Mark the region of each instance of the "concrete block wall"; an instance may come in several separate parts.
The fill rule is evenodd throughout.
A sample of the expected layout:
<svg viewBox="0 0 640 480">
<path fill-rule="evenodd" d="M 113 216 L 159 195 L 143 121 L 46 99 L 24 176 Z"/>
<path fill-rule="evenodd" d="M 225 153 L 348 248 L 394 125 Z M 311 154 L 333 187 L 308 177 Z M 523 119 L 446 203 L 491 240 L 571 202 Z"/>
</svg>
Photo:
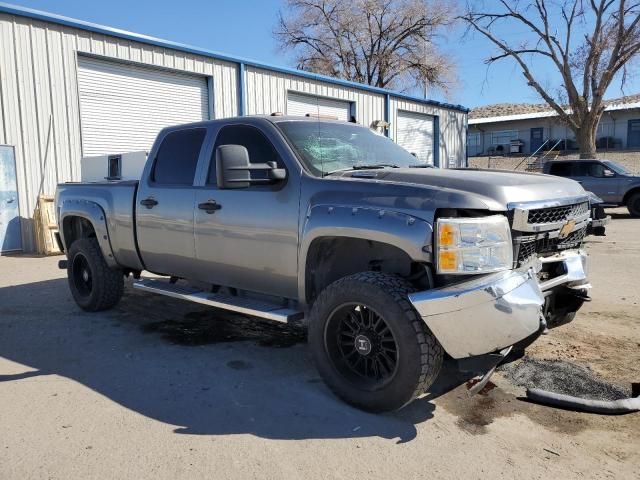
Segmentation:
<svg viewBox="0 0 640 480">
<path fill-rule="evenodd" d="M 527 164 L 526 157 L 491 157 L 484 156 L 480 157 L 469 157 L 469 167 L 476 168 L 487 168 L 496 169 L 525 171 Z M 602 159 L 606 159 L 618 162 L 633 173 L 640 175 L 640 151 L 636 150 L 632 151 L 618 151 L 598 152 L 596 157 Z M 557 159 L 576 159 L 580 157 L 577 153 L 573 153 L 565 155 L 560 155 Z"/>
</svg>

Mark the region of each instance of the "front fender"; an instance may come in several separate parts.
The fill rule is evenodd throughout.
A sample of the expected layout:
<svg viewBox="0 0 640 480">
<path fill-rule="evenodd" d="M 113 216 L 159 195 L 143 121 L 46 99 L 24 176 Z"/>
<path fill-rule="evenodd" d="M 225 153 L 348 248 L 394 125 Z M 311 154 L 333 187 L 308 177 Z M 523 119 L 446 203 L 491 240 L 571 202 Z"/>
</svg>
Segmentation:
<svg viewBox="0 0 640 480">
<path fill-rule="evenodd" d="M 344 205 L 325 205 L 314 205 L 308 210 L 302 231 L 300 246 L 300 266 L 298 286 L 298 299 L 304 299 L 306 290 L 306 261 L 309 250 L 314 240 L 325 237 L 345 237 L 369 240 L 392 245 L 402 250 L 413 260 L 420 262 L 432 262 L 431 247 L 433 230 L 431 224 L 421 219 L 406 214 L 379 208 L 367 208 Z"/>
<path fill-rule="evenodd" d="M 62 202 L 58 213 L 58 225 L 65 251 L 68 251 L 69 246 L 65 237 L 64 222 L 66 218 L 77 217 L 83 218 L 90 222 L 94 229 L 97 240 L 105 260 L 108 266 L 113 268 L 118 267 L 109 238 L 105 212 L 99 204 L 91 201 L 76 199 L 69 199 Z"/>
</svg>

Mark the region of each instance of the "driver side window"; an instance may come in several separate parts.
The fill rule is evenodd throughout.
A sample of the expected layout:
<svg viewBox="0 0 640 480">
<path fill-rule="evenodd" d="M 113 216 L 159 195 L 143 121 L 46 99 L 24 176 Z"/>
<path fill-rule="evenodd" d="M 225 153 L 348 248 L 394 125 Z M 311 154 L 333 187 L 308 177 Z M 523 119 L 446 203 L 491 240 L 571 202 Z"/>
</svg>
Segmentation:
<svg viewBox="0 0 640 480">
<path fill-rule="evenodd" d="M 589 176 L 597 178 L 601 178 L 605 176 L 605 168 L 602 164 L 598 163 L 592 163 L 589 167 Z"/>
<path fill-rule="evenodd" d="M 283 163 L 274 147 L 261 131 L 254 127 L 246 125 L 230 125 L 222 128 L 219 132 L 217 136 L 213 151 L 213 155 L 210 164 L 207 180 L 208 185 L 216 185 L 216 166 L 215 157 L 217 147 L 224 145 L 238 145 L 243 146 L 248 150 L 250 164 L 259 163 L 276 162 L 279 168 L 284 168 Z M 252 178 L 257 179 L 262 177 L 266 179 L 269 173 L 257 171 L 252 173 Z"/>
</svg>

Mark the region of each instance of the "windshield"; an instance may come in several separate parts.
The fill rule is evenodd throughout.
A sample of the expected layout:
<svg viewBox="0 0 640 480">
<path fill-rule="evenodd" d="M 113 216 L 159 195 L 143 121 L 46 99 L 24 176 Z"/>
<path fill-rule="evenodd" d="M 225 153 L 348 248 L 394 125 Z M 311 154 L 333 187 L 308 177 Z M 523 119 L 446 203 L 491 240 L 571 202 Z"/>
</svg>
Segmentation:
<svg viewBox="0 0 640 480">
<path fill-rule="evenodd" d="M 306 121 L 284 121 L 277 124 L 304 162 L 314 174 L 322 176 L 339 171 L 361 168 L 408 167 L 431 166 L 420 160 L 396 144 L 386 137 L 382 136 L 367 128 L 347 123 L 314 122 Z"/>
<path fill-rule="evenodd" d="M 621 175 L 631 175 L 631 173 L 623 166 L 618 163 L 613 161 L 608 160 L 602 163 L 604 163 L 609 168 L 615 172 Z"/>
</svg>

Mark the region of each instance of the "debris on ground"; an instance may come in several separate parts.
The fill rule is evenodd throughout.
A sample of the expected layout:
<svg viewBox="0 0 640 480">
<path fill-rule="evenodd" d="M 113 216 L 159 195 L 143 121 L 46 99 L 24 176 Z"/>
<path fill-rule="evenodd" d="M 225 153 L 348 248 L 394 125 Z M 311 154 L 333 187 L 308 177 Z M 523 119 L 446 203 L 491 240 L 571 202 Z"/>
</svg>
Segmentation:
<svg viewBox="0 0 640 480">
<path fill-rule="evenodd" d="M 570 395 L 584 399 L 615 400 L 630 398 L 631 390 L 608 382 L 598 377 L 591 369 L 563 360 L 542 360 L 524 356 L 521 360 L 500 366 L 498 370 L 515 385 L 529 389 L 539 389 L 562 394 Z"/>
</svg>

